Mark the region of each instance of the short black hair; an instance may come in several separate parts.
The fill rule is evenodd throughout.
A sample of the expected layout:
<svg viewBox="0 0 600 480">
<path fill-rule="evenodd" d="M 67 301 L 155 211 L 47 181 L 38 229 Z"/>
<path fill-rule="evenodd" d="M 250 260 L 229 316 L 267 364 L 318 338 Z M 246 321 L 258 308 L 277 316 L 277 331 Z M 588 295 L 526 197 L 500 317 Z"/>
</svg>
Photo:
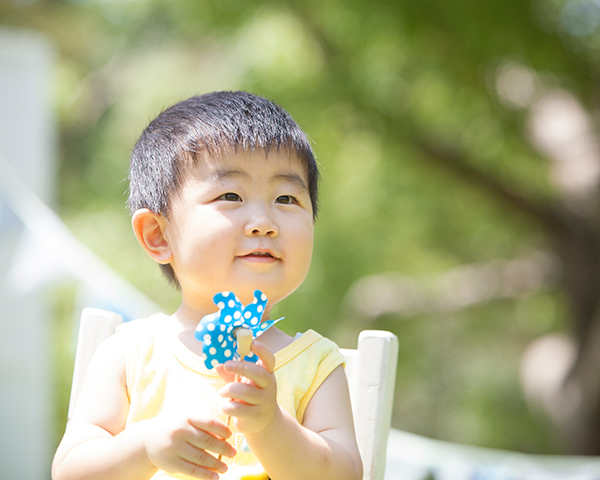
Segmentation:
<svg viewBox="0 0 600 480">
<path fill-rule="evenodd" d="M 163 111 L 147 126 L 134 146 L 131 156 L 129 171 L 129 194 L 128 205 L 132 213 L 143 207 L 169 218 L 171 196 L 180 190 L 184 173 L 190 165 L 196 165 L 204 155 L 216 155 L 228 149 L 253 151 L 258 149 L 284 151 L 295 154 L 306 169 L 309 193 L 315 219 L 318 207 L 318 188 L 319 172 L 315 156 L 307 136 L 287 112 L 275 103 L 265 98 L 244 91 L 220 91 L 192 97 L 176 104 Z M 161 265 L 164 274 L 173 285 L 179 286 L 171 265 Z"/>
</svg>

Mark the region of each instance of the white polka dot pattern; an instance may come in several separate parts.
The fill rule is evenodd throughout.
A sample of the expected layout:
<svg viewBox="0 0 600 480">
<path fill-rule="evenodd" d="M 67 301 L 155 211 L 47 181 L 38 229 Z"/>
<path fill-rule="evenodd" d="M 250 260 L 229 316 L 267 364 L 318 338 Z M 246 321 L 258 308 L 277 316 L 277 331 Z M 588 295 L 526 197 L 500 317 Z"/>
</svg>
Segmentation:
<svg viewBox="0 0 600 480">
<path fill-rule="evenodd" d="M 213 300 L 219 311 L 205 316 L 200 322 L 195 333 L 196 338 L 203 343 L 203 352 L 205 356 L 205 364 L 208 369 L 232 359 L 237 359 L 237 341 L 235 335 L 235 329 L 242 327 L 251 330 L 255 339 L 283 318 L 276 320 L 269 320 L 261 323 L 262 314 L 267 303 L 267 297 L 261 291 L 255 290 L 253 302 L 244 307 L 234 292 L 223 292 L 216 294 Z M 255 363 L 259 359 L 254 353 L 250 353 L 244 360 Z"/>
</svg>

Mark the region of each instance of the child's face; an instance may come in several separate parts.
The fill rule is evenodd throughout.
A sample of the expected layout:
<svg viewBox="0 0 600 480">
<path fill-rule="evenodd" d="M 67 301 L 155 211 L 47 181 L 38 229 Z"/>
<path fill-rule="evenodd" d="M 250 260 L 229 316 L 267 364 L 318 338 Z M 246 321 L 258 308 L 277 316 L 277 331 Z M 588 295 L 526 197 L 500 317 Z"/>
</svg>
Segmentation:
<svg viewBox="0 0 600 480">
<path fill-rule="evenodd" d="M 252 152 L 242 151 L 238 153 L 227 151 L 222 155 L 201 161 L 199 165 L 191 170 L 179 193 L 171 201 L 171 213 L 165 232 L 173 257 L 171 264 L 181 286 L 184 303 L 193 308 L 214 311 L 213 295 L 221 291 L 233 291 L 245 305 L 252 300 L 254 290 L 259 289 L 267 295 L 270 307 L 293 292 L 305 279 L 310 265 L 313 243 L 313 216 L 305 169 L 296 157 L 285 152 L 270 152 L 267 158 L 263 149 Z"/>
</svg>

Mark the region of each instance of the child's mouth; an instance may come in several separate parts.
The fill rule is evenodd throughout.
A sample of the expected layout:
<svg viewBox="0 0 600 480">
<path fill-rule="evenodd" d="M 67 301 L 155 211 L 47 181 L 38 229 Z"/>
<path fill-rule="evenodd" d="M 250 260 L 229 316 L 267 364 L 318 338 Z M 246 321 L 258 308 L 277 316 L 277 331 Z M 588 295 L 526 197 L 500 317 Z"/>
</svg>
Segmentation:
<svg viewBox="0 0 600 480">
<path fill-rule="evenodd" d="M 260 260 L 264 259 L 267 260 L 272 260 L 277 258 L 271 253 L 267 251 L 256 251 L 239 257 L 241 258 L 255 260 L 253 259 Z"/>
</svg>

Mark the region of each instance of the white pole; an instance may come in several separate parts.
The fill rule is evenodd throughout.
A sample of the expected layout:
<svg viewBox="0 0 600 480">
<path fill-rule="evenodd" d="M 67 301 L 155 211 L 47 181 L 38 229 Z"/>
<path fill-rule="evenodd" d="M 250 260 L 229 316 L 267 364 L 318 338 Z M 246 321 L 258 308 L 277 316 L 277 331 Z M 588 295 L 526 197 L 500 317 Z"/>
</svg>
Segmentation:
<svg viewBox="0 0 600 480">
<path fill-rule="evenodd" d="M 0 194 L 0 446 L 0 462 L 3 478 L 18 480 L 40 480 L 49 478 L 49 468 L 52 452 L 52 425 L 53 403 L 49 349 L 48 309 L 43 292 L 37 289 L 21 294 L 15 293 L 6 279 L 13 255 L 21 240 L 25 226 L 8 206 Z M 46 202 L 52 203 L 55 186 L 55 136 L 47 91 L 53 54 L 52 47 L 39 35 L 29 31 L 11 30 L 0 30 L 0 153 L 11 159 L 12 167 L 25 179 L 27 186 Z"/>
</svg>

